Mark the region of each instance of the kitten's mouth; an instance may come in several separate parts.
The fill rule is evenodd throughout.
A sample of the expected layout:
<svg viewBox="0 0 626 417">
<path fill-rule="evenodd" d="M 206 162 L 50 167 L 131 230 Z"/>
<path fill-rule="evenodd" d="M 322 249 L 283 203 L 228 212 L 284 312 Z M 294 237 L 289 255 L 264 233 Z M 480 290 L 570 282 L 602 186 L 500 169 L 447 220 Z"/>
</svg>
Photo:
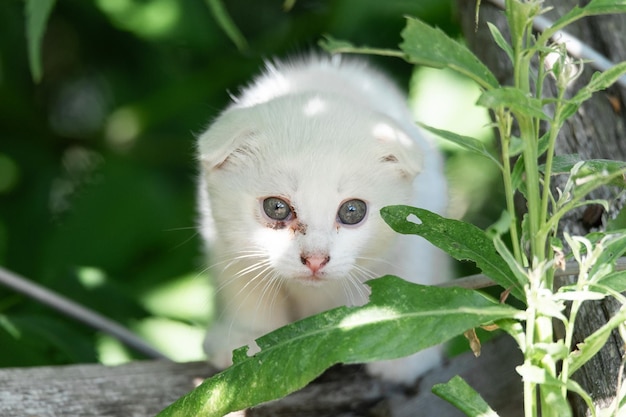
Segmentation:
<svg viewBox="0 0 626 417">
<path fill-rule="evenodd" d="M 309 275 L 305 275 L 298 277 L 298 280 L 301 284 L 309 286 L 317 286 L 321 285 L 325 282 L 324 278 L 317 274 L 311 274 Z"/>
</svg>

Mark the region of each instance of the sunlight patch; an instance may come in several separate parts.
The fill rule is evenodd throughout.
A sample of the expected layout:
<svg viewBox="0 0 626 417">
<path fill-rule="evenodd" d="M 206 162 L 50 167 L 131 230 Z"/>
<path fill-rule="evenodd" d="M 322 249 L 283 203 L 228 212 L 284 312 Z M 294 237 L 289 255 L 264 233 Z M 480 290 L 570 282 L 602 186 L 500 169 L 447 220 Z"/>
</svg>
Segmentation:
<svg viewBox="0 0 626 417">
<path fill-rule="evenodd" d="M 314 97 L 307 102 L 304 107 L 304 114 L 309 117 L 311 117 L 321 113 L 326 109 L 326 104 L 323 100 L 318 97 Z"/>
<path fill-rule="evenodd" d="M 374 137 L 381 142 L 397 142 L 405 146 L 410 147 L 414 145 L 413 141 L 407 135 L 400 131 L 396 129 L 392 126 L 386 123 L 380 122 L 373 127 L 372 132 Z"/>
<path fill-rule="evenodd" d="M 377 322 L 390 320 L 398 318 L 401 316 L 398 312 L 389 308 L 377 307 L 370 308 L 358 311 L 346 317 L 340 322 L 339 327 L 343 330 L 349 330 L 356 327 Z"/>
<path fill-rule="evenodd" d="M 138 109 L 128 106 L 114 111 L 109 117 L 105 126 L 105 137 L 108 143 L 118 149 L 126 149 L 133 144 L 144 128 L 142 118 Z"/>
<path fill-rule="evenodd" d="M 105 273 L 100 269 L 93 267 L 80 267 L 78 271 L 78 279 L 83 286 L 88 289 L 94 289 L 103 286 L 106 282 L 107 278 Z"/>
</svg>

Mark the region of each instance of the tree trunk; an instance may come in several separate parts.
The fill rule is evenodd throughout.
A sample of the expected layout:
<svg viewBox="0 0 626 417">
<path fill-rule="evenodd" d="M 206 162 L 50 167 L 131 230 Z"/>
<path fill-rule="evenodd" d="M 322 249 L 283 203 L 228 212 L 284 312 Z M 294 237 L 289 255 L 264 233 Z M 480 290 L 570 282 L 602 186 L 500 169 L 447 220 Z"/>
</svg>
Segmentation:
<svg viewBox="0 0 626 417">
<path fill-rule="evenodd" d="M 579 154 L 581 160 L 592 159 L 626 160 L 626 88 L 614 86 L 605 91 L 597 93 L 567 122 L 557 141 L 556 154 Z M 506 37 L 508 33 L 504 12 L 483 0 L 481 5 L 479 23 L 475 24 L 475 0 L 459 0 L 458 4 L 464 33 L 469 46 L 494 73 L 502 84 L 511 84 L 512 73 L 510 62 L 506 56 L 492 40 L 486 22 L 494 23 Z M 604 407 L 613 400 L 622 356 L 624 352 L 622 341 L 615 331 L 604 348 L 580 370 L 575 373 L 574 377 L 592 397 L 597 406 Z M 626 61 L 626 14 L 585 18 L 565 30 L 616 63 Z M 624 204 L 624 195 L 617 197 L 616 191 L 607 187 L 594 193 L 588 198 L 602 198 L 610 201 L 610 210 L 606 214 L 596 206 L 572 212 L 562 223 L 561 233 L 566 230 L 569 234 L 584 235 L 593 230 L 603 229 L 609 219 L 614 218 Z M 605 323 L 619 309 L 619 304 L 610 297 L 600 302 L 586 302 L 578 316 L 575 343 L 579 342 Z M 544 16 L 553 21 L 575 6 L 589 1 L 565 0 L 545 0 L 543 7 L 554 7 Z M 575 416 L 586 416 L 589 412 L 583 401 L 577 396 L 572 396 L 572 403 Z M 574 92 L 587 83 L 594 71 L 588 63 L 584 72 L 572 88 Z M 557 178 L 555 186 L 563 185 L 565 178 Z"/>
</svg>

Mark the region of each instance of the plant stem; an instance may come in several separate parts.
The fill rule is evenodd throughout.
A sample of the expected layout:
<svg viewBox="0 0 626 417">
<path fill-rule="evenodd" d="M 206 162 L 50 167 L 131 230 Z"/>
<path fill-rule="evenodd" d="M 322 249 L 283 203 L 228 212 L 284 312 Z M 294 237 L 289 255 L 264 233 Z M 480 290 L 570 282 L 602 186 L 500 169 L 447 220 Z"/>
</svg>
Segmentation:
<svg viewBox="0 0 626 417">
<path fill-rule="evenodd" d="M 515 258 L 521 265 L 525 264 L 520 245 L 517 227 L 517 219 L 514 198 L 515 190 L 512 183 L 510 156 L 509 149 L 510 151 L 511 129 L 511 117 L 509 113 L 500 108 L 497 113 L 496 117 L 502 145 L 502 161 L 503 167 L 502 171 L 503 175 L 503 181 L 505 192 L 507 210 L 511 218 L 509 227 L 511 240 Z"/>
<path fill-rule="evenodd" d="M 524 365 L 528 367 L 528 366 L 532 365 L 531 354 L 532 348 L 534 345 L 534 341 L 536 317 L 537 312 L 533 305 L 533 301 L 534 297 L 533 293 L 533 284 L 531 281 L 526 291 L 526 297 L 529 305 L 526 311 L 525 347 L 524 352 Z M 524 378 L 523 384 L 524 388 L 524 407 L 525 417 L 537 417 L 536 390 L 536 384 Z"/>
<path fill-rule="evenodd" d="M 527 205 L 527 232 L 530 242 L 530 267 L 538 272 L 542 266 L 542 262 L 546 257 L 546 238 L 540 234 L 542 215 L 542 202 L 538 169 L 539 125 L 540 120 L 523 113 L 515 113 L 517 120 L 523 145 L 523 152 Z M 551 319 L 540 314 L 538 310 L 540 300 L 539 293 L 545 287 L 545 283 L 540 274 L 531 271 L 527 297 L 528 306 L 526 311 L 527 315 L 526 334 L 525 365 L 533 365 L 540 366 L 552 375 L 555 375 L 555 364 L 551 358 L 545 357 L 540 360 L 536 360 L 532 358 L 536 343 L 552 343 L 552 332 Z M 530 82 L 530 66 L 531 60 L 534 55 L 533 40 L 531 29 L 532 15 L 524 16 L 526 23 L 523 29 L 513 41 L 514 59 L 514 86 L 522 91 L 526 95 L 531 95 Z M 535 383 L 524 380 L 524 404 L 526 417 L 535 417 L 538 413 L 538 408 Z M 549 410 L 544 407 L 546 397 L 544 392 L 540 389 L 542 410 L 545 415 L 550 415 Z M 519 7 L 516 11 L 531 13 L 529 8 Z M 536 94 L 542 94 L 541 87 L 536 85 Z M 539 73 L 538 82 L 542 81 L 543 75 Z"/>
<path fill-rule="evenodd" d="M 531 117 L 519 115 L 518 120 L 520 128 L 520 135 L 525 144 L 523 153 L 526 179 L 526 193 L 527 201 L 529 233 L 531 254 L 531 264 L 539 263 L 545 259 L 545 241 L 542 241 L 541 236 L 538 232 L 540 228 L 540 193 L 538 167 L 537 142 L 534 133 L 534 127 Z"/>
<path fill-rule="evenodd" d="M 569 350 L 572 344 L 574 329 L 574 325 L 578 311 L 582 303 L 580 300 L 574 300 L 572 304 L 568 321 L 565 324 L 565 345 Z M 562 361 L 562 366 L 560 378 L 563 383 L 562 391 L 563 395 L 567 395 L 566 384 L 569 378 L 569 361 L 567 360 Z"/>
<path fill-rule="evenodd" d="M 543 191 L 541 199 L 540 222 L 540 230 L 543 231 L 538 233 L 538 239 L 543 242 L 544 248 L 547 242 L 548 234 L 553 232 L 552 228 L 547 228 L 544 226 L 548 223 L 549 209 L 549 204 L 552 200 L 551 185 L 552 167 L 555 149 L 556 140 L 562 125 L 561 116 L 563 107 L 561 103 L 563 102 L 564 91 L 559 91 L 559 96 L 555 106 L 555 113 L 550 126 L 548 141 L 548 148 L 546 154 L 546 159 L 543 180 Z M 546 287 L 553 291 L 554 282 L 552 273 L 547 273 L 545 279 L 546 283 Z M 551 251 L 547 257 L 551 258 Z"/>
</svg>

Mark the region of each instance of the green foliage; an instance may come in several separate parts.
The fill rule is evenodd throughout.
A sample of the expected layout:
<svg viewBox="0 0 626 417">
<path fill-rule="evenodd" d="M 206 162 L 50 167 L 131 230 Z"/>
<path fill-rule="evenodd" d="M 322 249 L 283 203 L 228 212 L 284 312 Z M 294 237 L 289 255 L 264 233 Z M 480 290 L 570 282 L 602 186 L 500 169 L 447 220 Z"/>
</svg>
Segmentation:
<svg viewBox="0 0 626 417">
<path fill-rule="evenodd" d="M 194 415 L 219 416 L 280 397 L 303 387 L 329 367 L 338 363 L 357 363 L 401 357 L 443 342 L 469 329 L 505 318 L 515 318 L 519 312 L 515 309 L 491 299 L 477 292 L 458 288 L 440 288 L 417 285 L 392 276 L 388 276 L 368 282 L 372 289 L 371 301 L 363 307 L 341 307 L 316 316 L 307 318 L 272 332 L 256 340 L 261 350 L 252 356 L 246 355 L 247 347 L 241 348 L 233 353 L 234 365 L 223 372 L 207 380 L 199 387 L 163 411 L 159 416 L 179 416 Z"/>
<path fill-rule="evenodd" d="M 248 43 L 243 35 L 236 26 L 227 12 L 222 1 L 220 0 L 205 0 L 218 24 L 240 51 L 244 52 L 249 49 Z"/>
<path fill-rule="evenodd" d="M 478 393 L 474 390 L 459 376 L 455 376 L 451 380 L 444 384 L 438 384 L 432 387 L 433 393 L 449 402 L 468 416 L 473 417 L 495 417 L 497 415 L 482 398 Z"/>
<path fill-rule="evenodd" d="M 468 223 L 451 219 L 446 219 L 436 214 L 423 209 L 405 206 L 392 206 L 381 209 L 381 217 L 397 232 L 405 234 L 415 234 L 423 237 L 458 260 L 464 261 L 469 260 L 474 262 L 483 272 L 505 288 L 510 289 L 512 294 L 521 300 L 525 297 L 523 290 L 525 283 L 515 280 L 516 276 L 498 253 L 492 239 L 485 234 L 482 230 Z"/>
<path fill-rule="evenodd" d="M 49 16 L 54 7 L 55 0 L 28 0 L 25 2 L 26 12 L 26 30 L 28 45 L 28 50 L 29 62 L 33 79 L 38 82 L 43 75 L 41 60 L 41 45 Z"/>
<path fill-rule="evenodd" d="M 593 0 L 582 8 L 576 7 L 558 19 L 549 30 L 545 31 L 540 41 L 544 41 L 552 36 L 555 32 L 580 19 L 589 16 L 607 14 L 626 13 L 626 3 L 622 0 Z"/>
<path fill-rule="evenodd" d="M 496 88 L 499 84 L 495 77 L 479 59 L 465 47 L 451 39 L 443 31 L 431 27 L 422 21 L 412 18 L 408 18 L 406 27 L 402 32 L 403 41 L 400 45 L 400 49 L 406 54 L 406 60 L 413 63 L 439 68 L 447 67 L 469 77 L 485 88 Z M 428 42 L 422 41 L 428 38 Z"/>
<path fill-rule="evenodd" d="M 453 132 L 447 131 L 422 124 L 419 124 L 422 128 L 453 143 L 462 147 L 466 150 L 473 153 L 487 158 L 502 170 L 502 166 L 495 156 L 489 151 L 483 142 L 471 137 L 459 135 Z"/>
</svg>

